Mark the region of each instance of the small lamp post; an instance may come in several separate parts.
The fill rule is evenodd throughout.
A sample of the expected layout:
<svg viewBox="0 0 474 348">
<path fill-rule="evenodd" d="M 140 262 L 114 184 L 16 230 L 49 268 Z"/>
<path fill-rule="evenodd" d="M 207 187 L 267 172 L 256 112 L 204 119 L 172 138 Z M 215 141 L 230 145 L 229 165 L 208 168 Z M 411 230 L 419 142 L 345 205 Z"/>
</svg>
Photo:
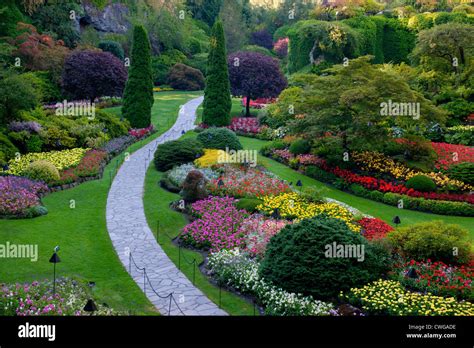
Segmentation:
<svg viewBox="0 0 474 348">
<path fill-rule="evenodd" d="M 412 267 L 411 267 L 407 273 L 407 277 L 412 279 L 416 279 L 419 278 L 419 277 L 416 270 Z"/>
<path fill-rule="evenodd" d="M 218 183 L 218 187 L 220 187 L 220 188 L 224 186 L 224 183 L 222 179 L 219 179 Z"/>
<path fill-rule="evenodd" d="M 395 216 L 392 221 L 394 224 L 398 226 L 400 223 L 401 225 L 401 220 L 399 216 Z"/>
<path fill-rule="evenodd" d="M 57 253 L 59 250 L 59 246 L 57 246 L 54 248 L 54 252 L 49 261 L 49 262 L 54 264 L 53 270 L 54 268 L 53 275 L 53 296 L 55 295 L 55 291 L 56 275 L 56 264 L 60 262 L 62 262 L 61 261 Z"/>
<path fill-rule="evenodd" d="M 298 187 L 302 187 L 303 185 L 304 184 L 300 181 L 302 180 L 298 180 L 296 186 Z"/>
<path fill-rule="evenodd" d="M 272 218 L 276 219 L 277 220 L 281 218 L 279 217 L 281 217 L 279 208 L 275 208 L 272 214 Z"/>
<path fill-rule="evenodd" d="M 97 309 L 96 305 L 92 299 L 89 299 L 83 309 L 84 311 L 89 312 L 92 317 L 93 312 L 96 311 L 97 311 Z"/>
</svg>

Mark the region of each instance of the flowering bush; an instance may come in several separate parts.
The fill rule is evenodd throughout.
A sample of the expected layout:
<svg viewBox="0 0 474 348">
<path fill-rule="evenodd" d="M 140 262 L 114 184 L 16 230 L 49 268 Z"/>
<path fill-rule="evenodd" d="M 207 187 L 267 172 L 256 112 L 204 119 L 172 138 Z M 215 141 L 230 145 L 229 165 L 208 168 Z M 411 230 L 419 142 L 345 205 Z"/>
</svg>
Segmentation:
<svg viewBox="0 0 474 348">
<path fill-rule="evenodd" d="M 309 154 L 305 154 L 303 155 L 299 155 L 295 158 L 298 160 L 298 163 L 305 166 L 310 165 L 317 165 L 321 163 L 321 158 L 318 157 L 314 155 Z"/>
<path fill-rule="evenodd" d="M 168 173 L 168 177 L 171 182 L 176 186 L 181 187 L 190 172 L 196 170 L 202 173 L 208 181 L 218 178 L 219 175 L 213 170 L 208 168 L 198 169 L 192 164 L 184 164 L 174 168 Z"/>
<path fill-rule="evenodd" d="M 185 227 L 180 237 L 184 242 L 199 248 L 208 249 L 212 252 L 220 251 L 222 249 L 231 249 L 244 246 L 244 237 L 239 230 L 241 223 L 248 214 L 243 210 L 239 210 L 234 206 L 235 200 L 229 197 L 212 197 L 197 202 L 192 205 L 192 214 L 199 218 Z"/>
<path fill-rule="evenodd" d="M 233 118 L 230 126 L 226 127 L 233 131 L 240 134 L 256 134 L 260 133 L 260 128 L 258 120 L 256 118 L 244 117 L 242 118 Z"/>
<path fill-rule="evenodd" d="M 390 280 L 379 280 L 360 288 L 353 288 L 345 295 L 341 293 L 342 298 L 357 306 L 362 306 L 363 310 L 374 314 L 406 316 L 404 315 L 425 316 L 474 316 L 474 304 L 467 302 L 457 302 L 455 298 L 451 297 L 445 298 L 433 295 L 429 293 L 425 294 L 407 291 L 399 282 Z"/>
<path fill-rule="evenodd" d="M 9 169 L 5 173 L 16 175 L 22 175 L 26 169 L 27 169 L 31 162 L 41 160 L 45 160 L 52 163 L 58 170 L 62 170 L 77 165 L 85 154 L 89 149 L 75 148 L 75 149 L 37 153 L 30 153 L 23 155 L 18 159 L 13 159 L 9 161 L 8 165 Z"/>
<path fill-rule="evenodd" d="M 469 146 L 457 145 L 450 144 L 444 143 L 434 143 L 433 141 L 432 145 L 435 151 L 438 156 L 435 166 L 438 169 L 448 169 L 452 166 L 464 162 L 469 162 L 474 163 L 474 148 Z"/>
<path fill-rule="evenodd" d="M 53 295 L 52 291 L 53 285 L 50 281 L 40 282 L 35 281 L 30 284 L 18 284 L 12 285 L 0 284 L 0 316 L 79 316 L 89 314 L 83 311 L 83 308 L 89 298 L 90 298 L 85 286 L 73 280 L 61 278 L 56 280 L 56 293 Z M 98 310 L 94 315 L 113 315 L 113 310 L 96 303 Z"/>
<path fill-rule="evenodd" d="M 263 202 L 257 209 L 268 214 L 273 214 L 277 208 L 282 218 L 301 220 L 308 219 L 321 214 L 325 214 L 331 217 L 343 220 L 352 231 L 356 232 L 360 232 L 360 227 L 353 220 L 353 216 L 351 212 L 337 203 L 324 203 L 320 204 L 309 202 L 297 193 L 293 192 L 291 193 L 286 193 L 275 196 L 269 196 L 263 197 Z"/>
<path fill-rule="evenodd" d="M 288 54 L 289 39 L 287 38 L 283 38 L 281 39 L 280 39 L 275 43 L 273 48 L 274 50 L 280 58 L 283 58 L 287 56 Z"/>
<path fill-rule="evenodd" d="M 285 164 L 286 163 L 287 163 L 294 158 L 294 155 L 287 149 L 276 149 L 278 150 L 274 150 L 273 153 L 277 158 L 281 158 Z"/>
<path fill-rule="evenodd" d="M 0 176 L 0 216 L 16 216 L 25 214 L 27 209 L 40 205 L 40 200 L 39 195 L 48 191 L 48 187 L 44 183 L 35 181 L 25 178 L 13 176 Z"/>
<path fill-rule="evenodd" d="M 246 219 L 245 219 L 239 229 L 239 232 L 246 237 L 246 245 L 244 250 L 248 252 L 253 256 L 263 257 L 267 245 L 272 237 L 281 231 L 285 226 L 292 222 L 265 218 L 259 215 L 254 215 Z"/>
<path fill-rule="evenodd" d="M 89 150 L 81 160 L 77 166 L 66 169 L 61 172 L 59 180 L 56 181 L 51 184 L 53 186 L 58 186 L 75 182 L 80 178 L 85 177 L 93 177 L 99 174 L 102 166 L 105 162 L 107 157 L 107 152 L 103 150 Z"/>
<path fill-rule="evenodd" d="M 218 164 L 219 160 L 219 158 L 223 150 L 211 149 L 205 149 L 204 151 L 204 155 L 201 157 L 195 160 L 195 165 L 199 168 L 206 168 Z"/>
<path fill-rule="evenodd" d="M 125 135 L 111 140 L 104 144 L 100 149 L 103 150 L 112 156 L 116 155 L 120 153 L 129 147 L 136 139 L 136 138 L 130 135 Z"/>
<path fill-rule="evenodd" d="M 129 132 L 129 134 L 137 139 L 141 139 L 148 136 L 149 135 L 153 132 L 155 126 L 151 125 L 149 127 L 141 129 L 131 129 Z"/>
<path fill-rule="evenodd" d="M 256 297 L 259 302 L 265 307 L 266 314 L 270 315 L 293 316 L 310 315 L 314 316 L 319 315 L 328 315 L 333 307 L 331 304 L 315 300 L 311 297 L 303 297 L 302 295 L 288 292 L 281 289 L 267 282 L 258 275 L 259 263 L 246 257 L 237 249 L 233 250 L 225 250 L 210 255 L 208 266 L 212 274 L 216 277 L 219 282 L 235 288 L 243 293 L 249 294 Z"/>
<path fill-rule="evenodd" d="M 440 296 L 448 296 L 455 297 L 459 299 L 474 300 L 474 295 L 472 287 L 474 273 L 474 269 L 471 265 L 465 266 L 449 266 L 442 262 L 432 262 L 429 258 L 428 260 L 419 262 L 412 260 L 396 265 L 394 271 L 394 279 L 399 281 L 405 286 L 422 292 L 427 291 Z M 408 271 L 412 268 L 416 271 L 418 278 L 414 278 L 407 277 Z"/>
<path fill-rule="evenodd" d="M 362 234 L 365 238 L 369 240 L 378 239 L 384 238 L 388 232 L 393 231 L 393 228 L 382 220 L 375 218 L 368 218 L 366 217 L 358 221 L 358 224 L 362 226 Z"/>
<path fill-rule="evenodd" d="M 42 129 L 42 127 L 38 122 L 32 121 L 20 121 L 22 122 L 16 121 L 14 121 L 9 124 L 9 130 L 15 132 L 19 132 L 26 131 L 30 133 L 34 133 L 38 134 Z"/>
<path fill-rule="evenodd" d="M 290 192 L 291 190 L 288 184 L 285 182 L 273 177 L 268 173 L 256 168 L 251 168 L 244 170 L 230 165 L 225 167 L 225 173 L 221 178 L 213 180 L 209 183 L 208 188 L 211 194 L 223 196 L 232 196 L 238 198 L 256 198 L 271 195 L 276 195 L 285 192 Z"/>
</svg>

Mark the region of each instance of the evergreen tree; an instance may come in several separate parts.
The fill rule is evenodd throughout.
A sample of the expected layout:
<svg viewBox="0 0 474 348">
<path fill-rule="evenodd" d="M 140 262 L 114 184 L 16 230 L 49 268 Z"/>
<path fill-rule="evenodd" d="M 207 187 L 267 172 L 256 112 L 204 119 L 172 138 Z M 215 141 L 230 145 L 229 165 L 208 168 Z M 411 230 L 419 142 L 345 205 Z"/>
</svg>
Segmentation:
<svg viewBox="0 0 474 348">
<path fill-rule="evenodd" d="M 226 53 L 226 46 L 223 26 L 221 22 L 217 21 L 213 27 L 210 41 L 211 47 L 208 60 L 207 77 L 205 92 L 203 118 L 203 122 L 210 126 L 227 126 L 231 123 L 230 113 L 232 105 L 230 93 L 230 87 L 229 76 Z"/>
<path fill-rule="evenodd" d="M 122 112 L 123 116 L 130 121 L 131 126 L 135 128 L 147 128 L 151 123 L 151 109 L 154 103 L 153 92 L 153 83 L 151 63 L 151 48 L 147 33 L 143 26 L 138 25 L 134 27 L 133 38 L 133 44 L 131 54 L 131 64 L 124 94 Z"/>
</svg>

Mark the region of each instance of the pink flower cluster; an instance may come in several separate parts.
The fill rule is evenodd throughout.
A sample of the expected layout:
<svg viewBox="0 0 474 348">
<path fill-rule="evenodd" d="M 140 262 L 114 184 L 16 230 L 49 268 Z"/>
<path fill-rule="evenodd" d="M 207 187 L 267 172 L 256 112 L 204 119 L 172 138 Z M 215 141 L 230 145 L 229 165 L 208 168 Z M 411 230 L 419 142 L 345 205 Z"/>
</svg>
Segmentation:
<svg viewBox="0 0 474 348">
<path fill-rule="evenodd" d="M 438 143 L 432 142 L 432 145 L 435 151 L 438 156 L 435 166 L 438 169 L 448 169 L 452 166 L 464 162 L 474 162 L 474 148 L 469 146 L 460 145 L 444 143 Z"/>
<path fill-rule="evenodd" d="M 273 48 L 277 55 L 282 58 L 287 56 L 288 54 L 289 39 L 287 38 L 284 38 L 280 39 L 275 43 Z"/>
<path fill-rule="evenodd" d="M 48 187 L 43 183 L 31 180 L 26 178 L 13 176 L 0 176 L 0 215 L 20 215 L 26 211 L 29 208 L 39 205 L 40 201 L 39 195 L 48 191 Z"/>
<path fill-rule="evenodd" d="M 241 198 L 245 197 L 250 198 L 256 198 L 266 196 L 277 195 L 291 191 L 289 185 L 285 182 L 273 177 L 271 177 L 266 173 L 258 169 L 252 168 L 246 170 L 242 170 L 232 166 L 228 166 L 225 171 L 225 175 L 222 177 L 211 181 L 208 186 L 209 192 L 214 195 L 227 196 L 232 196 L 237 198 Z"/>
<path fill-rule="evenodd" d="M 133 136 L 138 139 L 141 139 L 149 135 L 154 129 L 154 127 L 155 126 L 151 125 L 149 127 L 141 129 L 132 129 L 129 131 L 129 135 Z"/>
<path fill-rule="evenodd" d="M 303 155 L 298 155 L 297 158 L 298 162 L 302 165 L 316 165 L 320 164 L 322 160 L 318 157 L 314 155 L 310 154 L 305 154 Z"/>
<path fill-rule="evenodd" d="M 259 215 L 254 215 L 246 219 L 245 219 L 240 227 L 239 232 L 246 237 L 246 243 L 245 250 L 254 256 L 263 257 L 265 253 L 267 245 L 272 237 L 277 234 L 287 225 L 292 222 L 281 220 L 269 219 Z"/>
<path fill-rule="evenodd" d="M 229 129 L 237 133 L 242 133 L 246 134 L 250 133 L 252 134 L 256 134 L 260 133 L 260 126 L 258 120 L 255 118 L 248 117 L 245 117 L 241 118 L 233 118 L 230 126 L 228 126 Z"/>
<path fill-rule="evenodd" d="M 257 98 L 259 99 L 251 100 L 250 101 L 250 107 L 256 109 L 262 109 L 268 105 L 273 103 L 277 100 L 274 98 Z M 243 97 L 245 98 L 242 98 L 242 105 L 245 106 L 247 105 L 247 97 Z"/>
<path fill-rule="evenodd" d="M 280 150 L 274 150 L 273 152 L 275 156 L 280 158 L 284 160 L 284 161 L 288 161 L 294 158 L 294 155 L 287 149 L 282 149 Z"/>
<path fill-rule="evenodd" d="M 223 249 L 233 249 L 237 247 L 243 247 L 245 242 L 244 237 L 238 230 L 243 221 L 248 215 L 244 210 L 238 210 L 234 205 L 235 199 L 228 197 L 211 197 L 197 202 L 192 205 L 192 213 L 199 218 L 185 227 L 180 237 L 185 242 L 199 248 L 208 249 L 212 252 L 217 252 Z"/>
</svg>

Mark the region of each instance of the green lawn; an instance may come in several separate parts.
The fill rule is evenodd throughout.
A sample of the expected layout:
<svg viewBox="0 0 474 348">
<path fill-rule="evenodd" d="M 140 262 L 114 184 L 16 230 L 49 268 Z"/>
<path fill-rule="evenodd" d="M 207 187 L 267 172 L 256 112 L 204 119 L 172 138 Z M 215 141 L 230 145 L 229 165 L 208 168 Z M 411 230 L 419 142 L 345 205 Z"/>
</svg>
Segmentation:
<svg viewBox="0 0 474 348">
<path fill-rule="evenodd" d="M 52 278 L 52 265 L 48 261 L 56 245 L 60 245 L 61 249 L 59 254 L 62 261 L 57 268 L 58 276 L 68 276 L 95 282 L 94 295 L 100 303 L 104 302 L 118 310 L 129 311 L 135 314 L 156 314 L 155 309 L 128 274 L 120 262 L 114 250 L 106 228 L 105 214 L 107 195 L 110 183 L 110 173 L 114 172 L 116 165 L 121 163 L 123 156 L 119 156 L 106 167 L 103 179 L 85 183 L 73 189 L 54 193 L 45 197 L 43 201 L 50 213 L 46 216 L 28 220 L 0 220 L 0 239 L 3 243 L 8 242 L 18 244 L 38 244 L 39 260 L 34 263 L 24 259 L 0 259 L 0 282 L 24 282 Z M 190 99 L 196 97 L 200 93 L 171 92 L 155 93 L 156 100 L 153 110 L 153 122 L 158 130 L 157 134 L 141 142 L 133 144 L 127 151 L 133 152 L 163 133 L 176 119 L 179 107 Z M 75 200 L 76 208 L 70 209 L 70 200 Z M 111 109 L 116 114 L 120 114 L 120 107 Z"/>
<path fill-rule="evenodd" d="M 453 223 L 461 225 L 470 232 L 472 238 L 474 239 L 474 218 L 468 217 L 449 216 L 439 215 L 401 209 L 352 195 L 338 190 L 316 180 L 308 177 L 278 162 L 259 155 L 258 162 L 266 167 L 282 179 L 295 183 L 300 179 L 304 185 L 311 185 L 323 189 L 324 196 L 335 199 L 350 205 L 358 209 L 362 212 L 382 219 L 387 222 L 392 224 L 392 220 L 394 216 L 400 216 L 402 222 L 402 226 L 416 223 L 437 220 L 441 220 L 447 223 Z M 245 149 L 258 150 L 266 143 L 266 141 L 244 137 L 240 137 L 240 140 Z"/>
</svg>

